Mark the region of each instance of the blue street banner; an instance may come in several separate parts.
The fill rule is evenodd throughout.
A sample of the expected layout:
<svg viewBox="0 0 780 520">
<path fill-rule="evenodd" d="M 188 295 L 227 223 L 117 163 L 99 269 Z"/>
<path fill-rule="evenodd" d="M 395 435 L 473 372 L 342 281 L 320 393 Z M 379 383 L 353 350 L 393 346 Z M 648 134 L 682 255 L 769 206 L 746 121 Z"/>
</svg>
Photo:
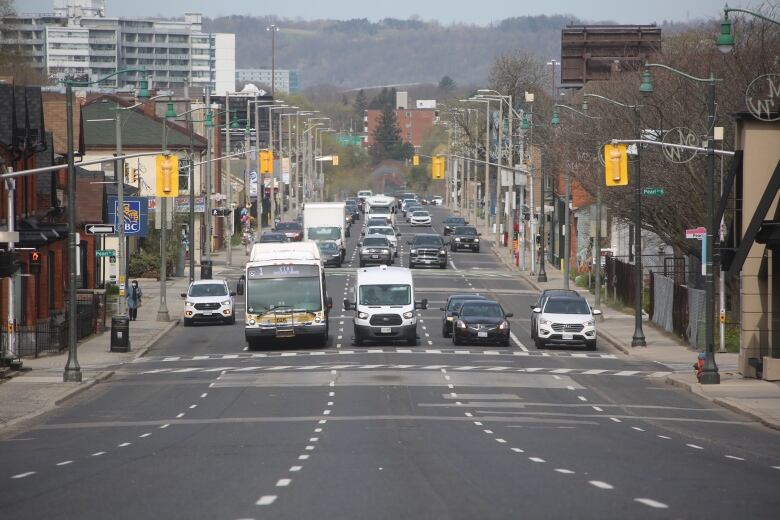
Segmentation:
<svg viewBox="0 0 780 520">
<path fill-rule="evenodd" d="M 133 236 L 146 237 L 148 233 L 148 202 L 147 197 L 124 197 L 123 223 L 124 227 L 124 233 L 129 236 Z M 107 196 L 107 222 L 113 223 L 118 229 L 119 223 L 117 216 L 118 202 L 116 196 Z"/>
</svg>

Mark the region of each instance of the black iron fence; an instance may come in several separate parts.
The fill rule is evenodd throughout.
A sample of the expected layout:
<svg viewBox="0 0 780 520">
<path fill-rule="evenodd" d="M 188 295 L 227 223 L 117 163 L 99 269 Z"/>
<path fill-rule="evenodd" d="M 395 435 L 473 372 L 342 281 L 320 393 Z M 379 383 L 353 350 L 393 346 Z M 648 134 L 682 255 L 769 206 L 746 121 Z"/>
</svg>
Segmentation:
<svg viewBox="0 0 780 520">
<path fill-rule="evenodd" d="M 634 278 L 635 269 L 634 265 L 621 261 L 614 257 L 606 257 L 605 271 L 606 275 L 607 289 L 608 297 L 615 301 L 619 301 L 628 306 L 632 306 L 635 304 L 636 292 L 636 284 Z"/>
</svg>

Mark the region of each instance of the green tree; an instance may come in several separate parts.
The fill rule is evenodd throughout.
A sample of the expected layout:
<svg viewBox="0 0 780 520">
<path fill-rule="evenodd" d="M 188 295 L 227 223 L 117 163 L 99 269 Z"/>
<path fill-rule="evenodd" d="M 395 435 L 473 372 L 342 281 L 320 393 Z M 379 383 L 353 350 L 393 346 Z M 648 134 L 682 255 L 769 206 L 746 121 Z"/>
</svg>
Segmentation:
<svg viewBox="0 0 780 520">
<path fill-rule="evenodd" d="M 457 86 L 455 81 L 447 75 L 443 76 L 438 85 L 439 90 L 446 92 L 451 92 L 456 89 Z"/>
<path fill-rule="evenodd" d="M 360 89 L 355 99 L 353 104 L 355 113 L 358 118 L 362 120 L 365 111 L 368 107 L 368 102 L 367 97 L 363 89 Z"/>
<path fill-rule="evenodd" d="M 388 106 L 394 109 L 396 101 L 396 90 L 394 87 L 389 89 L 387 87 L 383 87 L 381 91 L 373 98 L 369 104 L 369 108 L 374 109 L 382 109 Z"/>
<path fill-rule="evenodd" d="M 370 154 L 375 163 L 377 163 L 385 159 L 403 160 L 410 158 L 414 152 L 413 146 L 409 143 L 404 143 L 401 138 L 401 132 L 397 120 L 395 108 L 391 105 L 385 105 L 382 110 L 377 126 L 373 134 L 374 142 L 371 147 Z"/>
</svg>

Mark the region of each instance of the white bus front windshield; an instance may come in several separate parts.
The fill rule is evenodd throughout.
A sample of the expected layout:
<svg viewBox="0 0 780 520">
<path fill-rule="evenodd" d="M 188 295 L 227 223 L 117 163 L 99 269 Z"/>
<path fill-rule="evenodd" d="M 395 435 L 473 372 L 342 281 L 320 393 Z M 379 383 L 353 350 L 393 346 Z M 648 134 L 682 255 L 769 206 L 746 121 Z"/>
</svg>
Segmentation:
<svg viewBox="0 0 780 520">
<path fill-rule="evenodd" d="M 360 286 L 359 295 L 359 304 L 371 306 L 374 305 L 408 305 L 411 301 L 411 287 L 408 285 L 402 285 L 389 284 L 385 285 L 366 285 Z"/>
<path fill-rule="evenodd" d="M 313 227 L 308 229 L 308 238 L 311 240 L 336 240 L 341 238 L 341 229 L 338 227 Z"/>
<path fill-rule="evenodd" d="M 316 277 L 302 277 L 298 278 L 271 278 L 249 279 L 246 292 L 247 298 L 247 313 L 260 314 L 275 310 L 279 312 L 294 310 L 298 311 L 317 312 L 322 310 L 322 301 L 320 279 Z"/>
</svg>

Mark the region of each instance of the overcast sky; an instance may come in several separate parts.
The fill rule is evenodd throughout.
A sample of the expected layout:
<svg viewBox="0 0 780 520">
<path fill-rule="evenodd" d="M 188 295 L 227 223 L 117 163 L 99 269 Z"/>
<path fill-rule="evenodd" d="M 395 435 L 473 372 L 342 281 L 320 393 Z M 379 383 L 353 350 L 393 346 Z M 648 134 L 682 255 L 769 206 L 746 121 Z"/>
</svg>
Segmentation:
<svg viewBox="0 0 780 520">
<path fill-rule="evenodd" d="M 645 23 L 719 17 L 725 0 L 497 0 L 483 3 L 452 0 L 305 0 L 282 2 L 243 0 L 216 1 L 212 0 L 106 0 L 107 14 L 113 16 L 150 17 L 158 16 L 177 17 L 186 12 L 199 12 L 211 17 L 231 14 L 276 15 L 283 18 L 333 19 L 367 18 L 374 20 L 390 17 L 405 19 L 415 15 L 425 20 L 437 20 L 442 23 L 463 22 L 482 25 L 514 16 L 535 15 L 570 14 L 586 21 L 611 20 L 620 23 Z M 53 11 L 53 0 L 15 0 L 16 10 L 25 13 Z M 757 4 L 757 0 L 732 1 L 733 7 Z"/>
</svg>

